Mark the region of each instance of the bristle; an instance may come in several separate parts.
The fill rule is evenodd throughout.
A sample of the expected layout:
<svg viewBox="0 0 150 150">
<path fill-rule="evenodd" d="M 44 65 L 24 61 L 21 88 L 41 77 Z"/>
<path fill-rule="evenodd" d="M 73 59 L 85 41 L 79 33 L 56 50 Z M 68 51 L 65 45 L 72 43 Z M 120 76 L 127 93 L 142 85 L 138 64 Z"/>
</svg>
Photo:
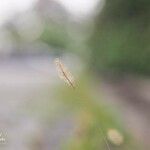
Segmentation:
<svg viewBox="0 0 150 150">
<path fill-rule="evenodd" d="M 75 88 L 74 78 L 70 72 L 68 70 L 64 64 L 63 65 L 59 58 L 56 58 L 55 60 L 56 68 L 58 72 L 59 77 L 63 80 L 64 80 L 65 84 L 66 83 L 73 88 Z"/>
</svg>

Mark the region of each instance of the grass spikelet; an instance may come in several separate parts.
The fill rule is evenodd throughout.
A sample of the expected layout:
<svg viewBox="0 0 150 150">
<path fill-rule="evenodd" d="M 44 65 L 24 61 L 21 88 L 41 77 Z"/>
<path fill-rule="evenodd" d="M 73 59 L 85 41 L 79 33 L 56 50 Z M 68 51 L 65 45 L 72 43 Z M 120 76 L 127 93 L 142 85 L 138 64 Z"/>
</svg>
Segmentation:
<svg viewBox="0 0 150 150">
<path fill-rule="evenodd" d="M 59 58 L 56 58 L 54 62 L 55 62 L 57 71 L 58 71 L 58 76 L 59 74 L 60 79 L 64 80 L 65 83 L 67 83 L 67 85 L 71 86 L 74 90 L 75 88 L 75 83 L 73 75 L 72 75 L 66 67 L 60 60 Z"/>
<path fill-rule="evenodd" d="M 107 136 L 110 142 L 118 146 L 122 144 L 124 139 L 123 136 L 118 130 L 114 129 L 109 129 L 107 133 Z"/>
</svg>

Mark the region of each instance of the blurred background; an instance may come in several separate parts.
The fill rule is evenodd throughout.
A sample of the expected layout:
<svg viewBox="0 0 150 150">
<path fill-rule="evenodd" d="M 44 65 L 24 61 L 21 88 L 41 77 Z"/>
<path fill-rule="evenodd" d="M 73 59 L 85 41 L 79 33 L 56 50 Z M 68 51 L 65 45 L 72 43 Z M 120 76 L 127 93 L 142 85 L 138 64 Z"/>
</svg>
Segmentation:
<svg viewBox="0 0 150 150">
<path fill-rule="evenodd" d="M 0 3 L 0 103 L 0 149 L 9 150 L 79 150 L 141 150 L 149 148 L 150 130 L 149 131 L 150 117 L 150 44 L 150 1 L 148 0 L 54 0 L 1 0 Z M 65 84 L 58 76 L 54 62 L 54 58 L 59 58 L 67 67 L 72 73 L 76 82 L 76 86 L 75 90 Z"/>
</svg>

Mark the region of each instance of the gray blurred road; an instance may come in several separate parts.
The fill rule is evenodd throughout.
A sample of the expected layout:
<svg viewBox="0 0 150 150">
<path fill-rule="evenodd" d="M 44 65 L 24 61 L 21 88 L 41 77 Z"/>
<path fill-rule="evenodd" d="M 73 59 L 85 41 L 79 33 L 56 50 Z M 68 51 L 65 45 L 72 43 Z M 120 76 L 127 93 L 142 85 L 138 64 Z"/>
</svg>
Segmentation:
<svg viewBox="0 0 150 150">
<path fill-rule="evenodd" d="M 41 121 L 39 121 L 38 115 L 30 115 L 28 112 L 28 107 L 33 108 L 33 113 L 39 110 L 34 111 L 34 106 L 30 106 L 35 105 L 41 112 L 41 113 L 45 118 L 46 112 L 43 111 L 51 99 L 49 99 L 50 95 L 49 88 L 55 82 L 56 76 L 54 69 L 53 63 L 53 59 L 48 56 L 43 56 L 41 57 L 37 56 L 35 57 L 25 57 L 19 58 L 16 57 L 8 59 L 0 60 L 0 132 L 5 139 L 5 143 L 0 143 L 0 150 L 2 146 L 5 150 L 14 150 L 18 149 L 22 150 L 26 149 L 30 150 L 31 149 L 37 149 L 35 150 L 41 149 L 45 150 L 49 149 L 48 143 L 48 139 L 43 135 L 44 131 L 46 133 L 49 128 L 44 126 Z M 54 110 L 53 106 L 46 108 Z M 55 148 L 52 149 L 58 149 L 55 143 Z M 44 95 L 48 95 L 45 98 Z M 32 113 L 32 110 L 29 111 Z M 35 146 L 38 145 L 38 147 Z"/>
</svg>

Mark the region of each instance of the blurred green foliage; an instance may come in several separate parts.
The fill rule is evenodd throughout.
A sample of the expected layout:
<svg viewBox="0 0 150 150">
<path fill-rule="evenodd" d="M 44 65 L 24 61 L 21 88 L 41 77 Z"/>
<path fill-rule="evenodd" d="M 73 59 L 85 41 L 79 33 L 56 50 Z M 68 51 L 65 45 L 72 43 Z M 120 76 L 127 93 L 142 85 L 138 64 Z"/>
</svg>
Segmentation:
<svg viewBox="0 0 150 150">
<path fill-rule="evenodd" d="M 64 26 L 63 25 L 55 24 L 57 23 L 52 23 L 47 26 L 45 26 L 44 31 L 41 36 L 40 40 L 44 42 L 53 47 L 55 47 L 59 49 L 59 48 L 63 49 L 67 47 L 67 42 L 69 39 L 67 32 Z"/>
<path fill-rule="evenodd" d="M 91 79 L 85 74 L 78 81 L 78 85 L 77 85 L 75 90 L 74 91 L 71 87 L 65 86 L 58 88 L 56 94 L 58 99 L 63 103 L 64 103 L 66 114 L 72 114 L 72 117 L 74 121 L 74 133 L 72 137 L 67 140 L 67 144 L 65 145 L 64 146 L 64 150 L 97 150 L 101 149 L 104 150 L 108 150 L 108 148 L 105 140 L 108 130 L 112 128 L 117 130 L 121 133 L 124 138 L 124 143 L 119 146 L 112 144 L 108 141 L 111 150 L 117 150 L 121 149 L 124 150 L 133 149 L 137 149 L 137 144 L 134 143 L 134 141 L 126 130 L 124 129 L 122 121 L 120 121 L 119 117 L 116 111 L 115 111 L 109 106 L 105 104 L 102 100 L 100 95 L 95 96 L 92 82 L 90 83 Z"/>
<path fill-rule="evenodd" d="M 90 39 L 90 44 L 92 53 L 91 54 L 92 67 L 94 67 L 96 71 L 100 72 L 100 71 L 104 72 L 107 71 L 125 73 L 133 73 L 150 75 L 150 58 L 149 60 L 150 52 L 150 18 L 149 20 L 150 12 L 150 0 L 116 0 L 110 1 L 112 0 L 107 0 L 102 11 L 96 18 L 95 23 L 94 33 L 92 35 Z"/>
</svg>

